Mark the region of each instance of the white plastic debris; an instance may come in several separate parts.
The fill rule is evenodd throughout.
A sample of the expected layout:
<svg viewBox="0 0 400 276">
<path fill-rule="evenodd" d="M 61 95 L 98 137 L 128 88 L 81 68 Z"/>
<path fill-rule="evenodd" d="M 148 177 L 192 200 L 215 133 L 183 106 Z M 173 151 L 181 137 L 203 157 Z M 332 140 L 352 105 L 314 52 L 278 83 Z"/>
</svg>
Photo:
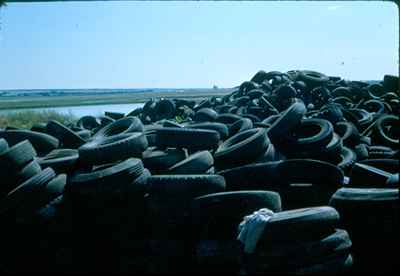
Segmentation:
<svg viewBox="0 0 400 276">
<path fill-rule="evenodd" d="M 263 208 L 250 215 L 246 216 L 239 226 L 239 234 L 237 238 L 240 241 L 245 245 L 244 249 L 245 253 L 254 253 L 257 244 L 268 222 L 274 214 L 274 212 L 267 208 Z"/>
</svg>

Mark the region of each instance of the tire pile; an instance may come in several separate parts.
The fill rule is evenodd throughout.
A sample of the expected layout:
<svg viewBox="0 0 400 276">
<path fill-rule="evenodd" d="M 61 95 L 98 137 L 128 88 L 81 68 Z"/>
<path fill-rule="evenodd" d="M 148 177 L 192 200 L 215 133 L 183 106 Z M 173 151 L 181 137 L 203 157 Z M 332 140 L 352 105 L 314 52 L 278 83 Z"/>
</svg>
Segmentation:
<svg viewBox="0 0 400 276">
<path fill-rule="evenodd" d="M 300 274 L 394 271 L 399 227 L 399 173 L 399 77 L 385 75 L 381 83 L 350 81 L 313 71 L 293 70 L 285 73 L 260 71 L 224 97 L 213 97 L 199 102 L 176 99 L 150 99 L 143 107 L 126 114 L 107 112 L 102 116 L 84 116 L 74 125 L 66 126 L 56 121 L 43 122 L 27 130 L 10 127 L 0 130 L 0 211 L 1 227 L 0 273 L 44 272 L 76 274 L 99 272 L 160 274 L 173 272 L 199 274 L 222 272 L 237 274 L 293 273 Z M 275 213 L 264 229 L 254 253 L 247 253 L 238 239 L 238 226 L 246 216 L 262 208 L 267 208 Z"/>
</svg>

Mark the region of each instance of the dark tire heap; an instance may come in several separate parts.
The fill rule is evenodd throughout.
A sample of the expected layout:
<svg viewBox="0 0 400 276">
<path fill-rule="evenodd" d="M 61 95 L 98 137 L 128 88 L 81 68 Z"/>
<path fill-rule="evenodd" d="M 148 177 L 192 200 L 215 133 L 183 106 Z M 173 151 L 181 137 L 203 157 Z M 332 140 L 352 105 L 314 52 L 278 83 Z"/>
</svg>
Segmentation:
<svg viewBox="0 0 400 276">
<path fill-rule="evenodd" d="M 223 272 L 235 274 L 262 274 L 275 273 L 306 274 L 360 272 L 387 272 L 395 270 L 398 235 L 399 181 L 399 77 L 386 75 L 379 83 L 351 81 L 309 70 L 293 70 L 285 73 L 276 71 L 260 71 L 223 97 L 213 97 L 198 102 L 179 99 L 152 99 L 128 114 L 105 112 L 104 116 L 84 116 L 73 125 L 64 125 L 56 121 L 43 122 L 27 130 L 12 128 L 0 129 L 0 274 L 26 272 L 61 272 L 69 274 L 96 273 L 100 272 L 161 274 L 165 273 L 200 274 Z M 263 207 L 275 212 L 265 226 L 254 252 L 245 252 L 243 244 L 237 239 L 239 224 L 249 215 Z"/>
</svg>

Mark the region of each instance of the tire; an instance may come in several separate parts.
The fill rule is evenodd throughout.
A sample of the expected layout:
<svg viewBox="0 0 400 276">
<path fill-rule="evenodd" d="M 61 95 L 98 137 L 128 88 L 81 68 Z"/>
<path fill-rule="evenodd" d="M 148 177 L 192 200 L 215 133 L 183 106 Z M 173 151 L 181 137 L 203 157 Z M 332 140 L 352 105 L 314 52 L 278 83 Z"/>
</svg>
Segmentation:
<svg viewBox="0 0 400 276">
<path fill-rule="evenodd" d="M 0 155 L 7 150 L 8 150 L 9 146 L 6 140 L 2 138 L 0 138 Z"/>
<path fill-rule="evenodd" d="M 37 123 L 33 125 L 30 129 L 32 131 L 44 133 L 46 133 L 46 123 Z"/>
<path fill-rule="evenodd" d="M 236 192 L 227 192 L 211 194 L 195 198 L 192 203 L 193 220 L 197 234 L 200 239 L 205 239 L 212 240 L 216 239 L 221 240 L 236 240 L 239 223 L 242 221 L 243 217 L 261 208 L 267 208 L 278 213 L 281 209 L 281 202 L 279 194 L 275 192 L 265 191 L 238 191 Z"/>
<path fill-rule="evenodd" d="M 310 152 L 310 155 L 315 155 L 315 154 L 323 151 L 331 141 L 333 137 L 333 128 L 332 124 L 328 121 L 323 119 L 304 119 L 299 126 L 295 127 L 290 133 L 290 136 L 286 137 L 287 145 L 283 146 L 283 143 L 280 147 L 282 152 L 289 157 L 303 152 L 307 153 Z"/>
<path fill-rule="evenodd" d="M 226 190 L 229 191 L 252 190 L 264 190 L 275 191 L 279 192 L 281 188 L 285 188 L 279 183 L 279 175 L 277 172 L 277 167 L 281 161 L 277 161 L 273 162 L 269 162 L 256 164 L 251 164 L 224 170 L 218 172 L 218 174 L 224 177 L 226 182 Z"/>
<path fill-rule="evenodd" d="M 376 127 L 379 140 L 382 144 L 397 149 L 399 145 L 399 141 L 398 137 L 399 131 L 399 118 L 398 116 L 390 115 L 385 115 L 383 116 L 377 120 L 375 125 Z M 397 128 L 397 138 L 394 134 L 392 137 L 384 130 L 384 126 L 388 124 L 392 124 L 392 128 Z"/>
<path fill-rule="evenodd" d="M 114 112 L 110 112 L 106 111 L 105 110 L 104 115 L 113 119 L 116 120 L 122 119 L 125 115 L 124 113 Z"/>
<path fill-rule="evenodd" d="M 156 120 L 165 119 L 170 119 L 175 117 L 176 109 L 175 103 L 172 101 L 167 99 L 163 99 L 163 100 L 158 101 L 155 107 L 155 111 L 154 109 L 155 115 L 154 115 L 156 119 Z"/>
<path fill-rule="evenodd" d="M 35 159 L 30 162 L 23 168 L 22 167 L 21 171 L 17 173 L 16 178 L 15 178 L 17 183 L 22 183 L 32 177 L 41 172 L 42 169 L 38 162 Z"/>
<path fill-rule="evenodd" d="M 147 150 L 143 152 L 143 157 L 142 159 L 144 166 L 154 173 L 162 173 L 175 164 L 185 159 L 187 156 L 185 151 L 181 149 L 168 148 L 165 150 L 160 150 L 156 148 L 152 147 L 153 148 L 147 148 Z"/>
<path fill-rule="evenodd" d="M 20 170 L 24 166 L 34 159 L 37 155 L 37 154 L 31 143 L 27 140 L 18 143 L 4 151 L 0 155 L 0 164 L 1 172 L 7 173 L 12 172 L 16 172 Z"/>
<path fill-rule="evenodd" d="M 338 167 L 343 170 L 343 172 L 347 175 L 349 172 L 351 168 L 356 161 L 357 156 L 356 155 L 352 150 L 346 147 L 344 147 L 343 146 L 340 160 L 337 164 Z"/>
<path fill-rule="evenodd" d="M 91 137 L 91 131 L 84 129 L 74 132 L 85 141 L 89 140 Z"/>
<path fill-rule="evenodd" d="M 268 136 L 272 143 L 277 144 L 282 136 L 287 136 L 294 128 L 300 124 L 302 118 L 306 112 L 306 108 L 303 103 L 298 102 L 291 105 L 287 110 L 282 113 L 281 117 L 276 120 L 271 126 L 268 130 Z"/>
<path fill-rule="evenodd" d="M 270 244 L 280 241 L 290 242 L 301 241 L 312 241 L 323 237 L 332 233 L 339 223 L 339 213 L 334 208 L 327 206 L 320 206 L 318 207 L 306 208 L 284 211 L 276 213 L 272 216 L 259 241 L 258 247 L 266 247 Z"/>
<path fill-rule="evenodd" d="M 126 190 L 131 183 L 142 174 L 144 169 L 142 161 L 140 159 L 130 158 L 126 160 L 108 168 L 90 173 L 86 173 L 76 174 L 71 177 L 65 187 L 65 192 L 72 196 L 77 195 L 85 195 L 97 197 L 102 197 L 111 195 L 113 193 Z"/>
<path fill-rule="evenodd" d="M 209 151 L 200 151 L 193 154 L 169 168 L 165 173 L 170 174 L 201 174 L 206 172 L 209 168 L 213 166 L 214 162 L 213 157 Z"/>
<path fill-rule="evenodd" d="M 250 129 L 253 128 L 253 124 L 251 120 L 246 118 L 241 118 L 243 119 L 238 120 L 229 127 L 229 135 L 232 136 L 236 134 Z"/>
<path fill-rule="evenodd" d="M 215 131 L 211 130 L 198 129 L 190 128 L 162 128 L 156 130 L 156 145 L 161 148 L 166 147 L 184 148 L 198 150 L 212 149 L 217 147 L 220 139 L 219 133 Z"/>
<path fill-rule="evenodd" d="M 233 114 L 229 113 L 221 113 L 223 114 L 219 114 L 215 121 L 219 123 L 222 123 L 228 125 L 232 124 L 241 119 L 242 118 L 238 115 Z"/>
<path fill-rule="evenodd" d="M 109 124 L 98 131 L 93 137 L 93 139 L 104 138 L 106 138 L 117 135 L 130 133 L 137 132 L 142 132 L 144 131 L 144 127 L 141 121 L 136 117 L 127 117 L 120 119 Z"/>
<path fill-rule="evenodd" d="M 355 163 L 352 167 L 350 174 L 350 182 L 348 187 L 369 188 L 386 188 L 386 183 L 392 174 L 388 172 L 382 170 L 369 165 L 359 163 Z"/>
<path fill-rule="evenodd" d="M 354 124 L 350 122 L 339 122 L 335 124 L 334 128 L 336 133 L 340 135 L 342 139 L 344 145 L 348 147 L 353 147 L 359 144 L 360 142 L 360 134 Z"/>
<path fill-rule="evenodd" d="M 56 176 L 54 171 L 50 168 L 47 168 L 28 180 L 23 183 L 8 193 L 6 197 L 1 201 L 0 206 L 0 216 L 15 210 L 17 209 L 22 212 L 25 211 L 29 211 L 33 213 L 39 206 L 37 206 L 40 198 L 40 194 L 47 183 Z"/>
<path fill-rule="evenodd" d="M 264 129 L 257 128 L 251 129 L 241 132 L 233 136 L 220 145 L 217 150 L 214 154 L 215 164 L 219 169 L 243 165 L 251 162 L 255 160 L 259 157 L 264 154 L 267 149 L 270 142 L 266 134 L 268 132 Z"/>
<path fill-rule="evenodd" d="M 60 123 L 54 120 L 52 120 L 47 123 L 46 127 L 47 133 L 55 137 L 60 141 L 62 146 L 66 148 L 72 148 L 74 149 L 79 147 L 85 143 L 86 141 L 82 138 L 76 133 L 67 127 Z"/>
<path fill-rule="evenodd" d="M 57 173 L 69 173 L 73 171 L 77 164 L 79 157 L 78 150 L 72 149 L 57 149 L 52 151 L 44 157 L 38 158 L 38 163 L 44 168 L 50 167 Z"/>
<path fill-rule="evenodd" d="M 228 128 L 225 124 L 214 122 L 205 122 L 201 123 L 196 123 L 185 126 L 188 128 L 202 129 L 211 130 L 217 131 L 219 134 L 222 141 L 223 139 L 223 141 L 228 138 L 229 134 L 229 132 Z"/>
<path fill-rule="evenodd" d="M 329 78 L 325 75 L 316 71 L 304 70 L 299 71 L 299 72 L 297 80 L 303 81 L 307 86 L 310 89 L 315 87 L 320 86 L 325 83 L 328 82 Z"/>
<path fill-rule="evenodd" d="M 100 119 L 97 118 L 93 116 L 84 116 L 80 118 L 77 123 L 77 126 L 83 129 L 92 130 L 101 126 L 102 125 Z"/>
<path fill-rule="evenodd" d="M 110 163 L 115 161 L 122 160 L 132 157 L 142 157 L 142 152 L 148 147 L 148 143 L 145 134 L 141 132 L 135 132 L 131 133 L 122 134 L 118 135 L 114 135 L 110 137 L 101 139 L 95 139 L 83 145 L 79 149 L 79 160 L 84 164 L 101 164 Z"/>
<path fill-rule="evenodd" d="M 388 75 L 384 75 L 383 82 L 383 90 L 386 92 L 399 92 L 399 78 L 398 76 Z"/>
<path fill-rule="evenodd" d="M 149 192 L 150 196 L 156 196 L 170 200 L 176 200 L 177 198 L 190 199 L 208 194 L 222 192 L 225 190 L 225 181 L 223 177 L 218 175 L 158 175 L 149 177 L 148 180 Z"/>
<path fill-rule="evenodd" d="M 11 146 L 28 139 L 35 149 L 39 154 L 39 155 L 46 154 L 52 150 L 58 148 L 59 144 L 59 140 L 54 137 L 47 134 L 25 130 L 11 130 L 7 131 L 0 131 L 0 138 L 5 138 L 10 146 Z"/>
<path fill-rule="evenodd" d="M 398 172 L 399 164 L 400 166 L 400 161 L 395 159 L 367 159 L 359 162 L 359 163 L 375 167 L 381 170 L 386 171 L 392 174 Z"/>
<path fill-rule="evenodd" d="M 202 108 L 196 112 L 194 117 L 194 121 L 199 122 L 211 122 L 215 121 L 218 116 L 218 113 L 212 109 L 210 108 Z"/>
<path fill-rule="evenodd" d="M 349 255 L 352 243 L 346 230 L 336 229 L 332 233 L 319 239 L 310 241 L 280 242 L 275 244 L 271 244 L 266 248 L 258 248 L 258 252 L 251 254 L 250 258 L 255 258 L 255 266 L 264 267 L 264 271 L 288 272 L 301 267 L 308 267 L 322 262 L 333 255 L 336 256 Z"/>
</svg>

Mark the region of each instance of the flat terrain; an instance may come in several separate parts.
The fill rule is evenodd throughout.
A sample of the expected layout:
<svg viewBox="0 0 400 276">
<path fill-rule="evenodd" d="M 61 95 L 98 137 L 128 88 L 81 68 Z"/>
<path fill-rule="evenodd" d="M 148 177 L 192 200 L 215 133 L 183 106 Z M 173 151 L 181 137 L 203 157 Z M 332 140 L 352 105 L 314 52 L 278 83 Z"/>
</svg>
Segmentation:
<svg viewBox="0 0 400 276">
<path fill-rule="evenodd" d="M 111 104 L 121 104 L 145 102 L 151 98 L 175 98 L 199 100 L 213 96 L 222 96 L 230 93 L 233 89 L 180 89 L 176 91 L 144 92 L 95 93 L 80 93 L 76 95 L 71 94 L 67 95 L 62 95 L 44 96 L 38 95 L 30 96 L 26 95 L 22 96 L 0 96 L 0 110 L 9 109 L 51 107 L 74 106 L 92 105 Z"/>
</svg>

